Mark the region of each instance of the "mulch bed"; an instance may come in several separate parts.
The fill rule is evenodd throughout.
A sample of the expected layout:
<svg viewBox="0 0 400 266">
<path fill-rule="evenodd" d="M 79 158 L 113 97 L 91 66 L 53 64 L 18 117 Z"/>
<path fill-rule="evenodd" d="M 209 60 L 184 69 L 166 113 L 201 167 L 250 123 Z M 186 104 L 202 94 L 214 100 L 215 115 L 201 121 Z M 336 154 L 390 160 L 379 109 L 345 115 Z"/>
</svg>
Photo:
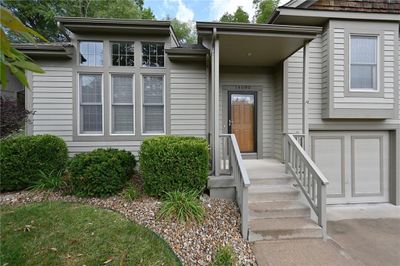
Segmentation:
<svg viewBox="0 0 400 266">
<path fill-rule="evenodd" d="M 160 235 L 170 246 L 184 265 L 206 265 L 210 263 L 218 247 L 222 245 L 231 245 L 236 253 L 238 258 L 238 262 L 242 265 L 257 265 L 254 254 L 249 243 L 242 238 L 239 230 L 240 224 L 238 209 L 234 203 L 230 201 L 217 199 L 211 199 L 206 196 L 202 197 L 202 201 L 206 210 L 206 218 L 202 224 L 191 223 L 185 224 L 181 224 L 175 221 L 168 221 L 157 219 L 156 216 L 161 204 L 157 199 L 146 197 L 130 202 L 118 196 L 106 198 L 91 198 L 85 199 L 72 196 L 66 196 L 56 192 L 38 191 L 23 191 L 21 192 L 0 194 L 0 205 L 17 205 L 47 201 L 57 201 L 76 202 L 88 204 L 98 207 L 109 209 L 120 213 L 129 219 L 137 223 L 149 228 Z"/>
</svg>

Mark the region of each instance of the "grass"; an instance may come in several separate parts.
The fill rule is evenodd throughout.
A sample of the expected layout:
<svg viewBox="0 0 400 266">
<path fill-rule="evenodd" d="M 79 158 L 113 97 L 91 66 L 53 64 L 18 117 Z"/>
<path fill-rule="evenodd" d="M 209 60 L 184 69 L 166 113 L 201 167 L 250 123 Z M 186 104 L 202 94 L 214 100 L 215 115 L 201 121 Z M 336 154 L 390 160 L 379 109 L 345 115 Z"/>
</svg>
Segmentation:
<svg viewBox="0 0 400 266">
<path fill-rule="evenodd" d="M 198 198 L 198 192 L 194 191 L 185 192 L 181 191 L 176 191 L 167 193 L 164 198 L 158 215 L 159 218 L 168 219 L 176 218 L 179 222 L 184 223 L 191 221 L 202 222 L 204 218 L 205 212 L 204 208 L 202 204 Z"/>
<path fill-rule="evenodd" d="M 118 213 L 85 205 L 59 202 L 47 202 L 18 207 L 8 206 L 0 206 L 1 216 L 1 243 L 0 260 L 2 265 L 111 265 L 182 265 L 166 243 L 153 232 L 128 220 Z"/>
<path fill-rule="evenodd" d="M 140 197 L 141 195 L 141 191 L 133 185 L 130 185 L 124 189 L 120 194 L 125 200 L 129 201 L 133 201 Z"/>
<path fill-rule="evenodd" d="M 40 170 L 39 171 L 41 177 L 40 179 L 36 181 L 34 185 L 30 187 L 31 189 L 40 190 L 46 190 L 53 191 L 61 189 L 61 188 L 66 186 L 66 184 L 64 180 L 63 179 L 63 173 L 61 172 L 55 173 L 52 171 L 51 173 L 47 174 Z"/>
<path fill-rule="evenodd" d="M 234 252 L 232 247 L 228 245 L 224 246 L 222 246 L 218 248 L 215 255 L 212 263 L 210 264 L 213 266 L 232 266 L 236 265 L 236 256 Z"/>
</svg>

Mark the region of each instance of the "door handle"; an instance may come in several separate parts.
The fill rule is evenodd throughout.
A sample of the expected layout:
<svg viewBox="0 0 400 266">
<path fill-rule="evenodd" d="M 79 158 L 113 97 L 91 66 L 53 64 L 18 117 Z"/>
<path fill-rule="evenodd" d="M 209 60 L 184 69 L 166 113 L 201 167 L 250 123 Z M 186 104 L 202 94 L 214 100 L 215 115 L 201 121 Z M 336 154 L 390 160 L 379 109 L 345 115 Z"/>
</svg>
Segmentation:
<svg viewBox="0 0 400 266">
<path fill-rule="evenodd" d="M 228 126 L 231 127 L 233 122 L 232 120 L 228 120 Z"/>
</svg>

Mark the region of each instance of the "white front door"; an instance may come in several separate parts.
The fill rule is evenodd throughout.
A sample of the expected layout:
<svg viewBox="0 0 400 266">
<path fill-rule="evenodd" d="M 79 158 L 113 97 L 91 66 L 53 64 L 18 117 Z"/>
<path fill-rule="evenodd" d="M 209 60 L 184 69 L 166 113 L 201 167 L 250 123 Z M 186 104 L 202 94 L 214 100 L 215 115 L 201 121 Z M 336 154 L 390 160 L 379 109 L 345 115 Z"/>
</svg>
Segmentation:
<svg viewBox="0 0 400 266">
<path fill-rule="evenodd" d="M 316 131 L 311 133 L 311 150 L 312 158 L 330 182 L 327 189 L 327 201 L 332 204 L 343 203 L 355 203 L 388 202 L 389 160 L 389 139 L 388 132 L 376 131 Z"/>
</svg>

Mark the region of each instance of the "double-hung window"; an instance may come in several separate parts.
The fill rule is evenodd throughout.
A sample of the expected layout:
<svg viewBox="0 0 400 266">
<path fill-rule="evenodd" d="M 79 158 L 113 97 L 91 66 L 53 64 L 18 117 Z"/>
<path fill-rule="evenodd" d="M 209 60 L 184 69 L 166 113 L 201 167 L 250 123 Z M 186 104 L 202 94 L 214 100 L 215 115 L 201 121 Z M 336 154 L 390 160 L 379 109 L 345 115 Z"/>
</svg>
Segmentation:
<svg viewBox="0 0 400 266">
<path fill-rule="evenodd" d="M 164 104 L 164 75 L 143 75 L 143 89 L 142 93 L 143 97 L 143 113 L 142 117 L 143 121 L 142 126 L 143 126 L 142 130 L 144 134 L 161 134 L 165 133 L 165 113 Z"/>
<path fill-rule="evenodd" d="M 112 134 L 134 134 L 134 95 L 133 74 L 112 74 L 111 77 L 112 94 L 111 99 L 111 113 Z"/>
<path fill-rule="evenodd" d="M 350 91 L 365 91 L 370 92 L 378 91 L 378 37 L 376 36 L 350 35 Z"/>
<path fill-rule="evenodd" d="M 80 134 L 103 134 L 103 105 L 102 78 L 102 74 L 79 74 L 79 83 L 80 115 Z"/>
</svg>

